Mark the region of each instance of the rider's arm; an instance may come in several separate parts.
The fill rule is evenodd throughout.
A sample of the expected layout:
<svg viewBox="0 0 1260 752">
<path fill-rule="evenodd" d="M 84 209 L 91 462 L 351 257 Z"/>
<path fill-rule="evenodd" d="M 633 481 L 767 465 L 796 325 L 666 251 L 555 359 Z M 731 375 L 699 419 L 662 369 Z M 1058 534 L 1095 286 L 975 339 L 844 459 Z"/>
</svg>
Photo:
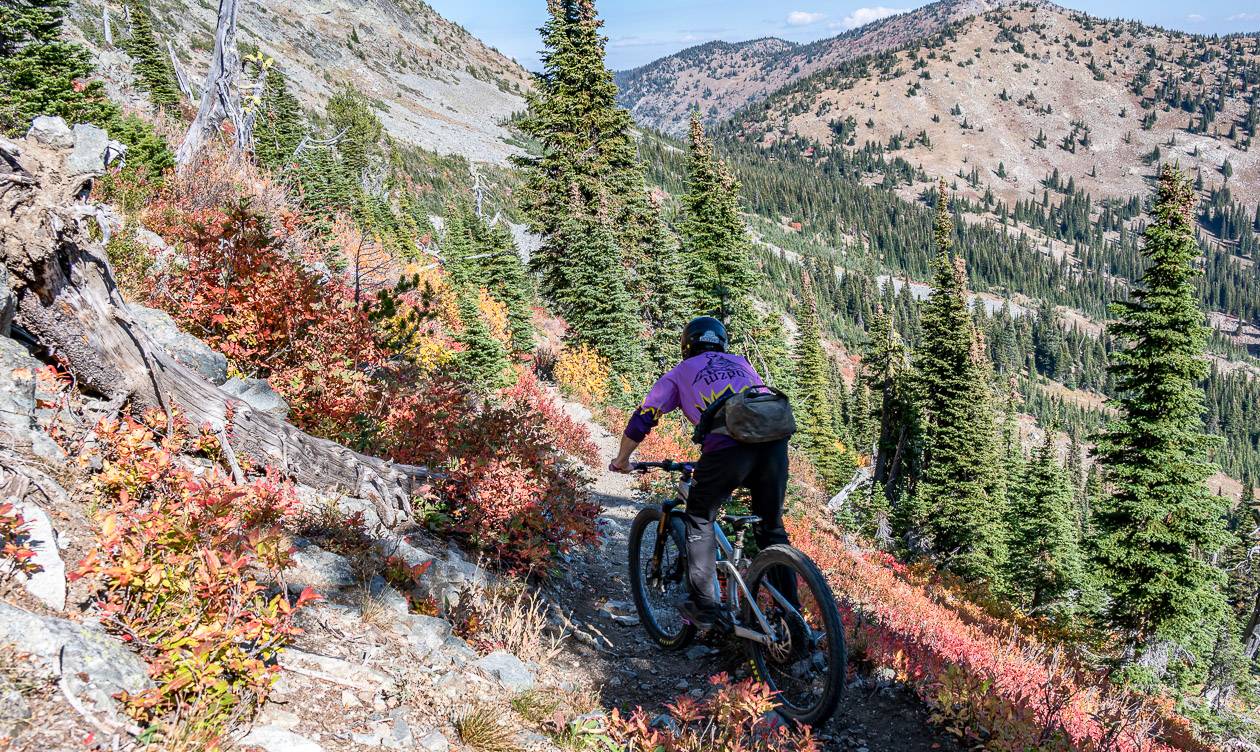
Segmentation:
<svg viewBox="0 0 1260 752">
<path fill-rule="evenodd" d="M 623 435 L 617 457 L 610 464 L 610 470 L 628 473 L 630 457 L 639 444 L 659 421 L 661 416 L 677 408 L 679 404 L 678 388 L 668 372 L 652 387 L 643 403 L 630 418 Z"/>
</svg>

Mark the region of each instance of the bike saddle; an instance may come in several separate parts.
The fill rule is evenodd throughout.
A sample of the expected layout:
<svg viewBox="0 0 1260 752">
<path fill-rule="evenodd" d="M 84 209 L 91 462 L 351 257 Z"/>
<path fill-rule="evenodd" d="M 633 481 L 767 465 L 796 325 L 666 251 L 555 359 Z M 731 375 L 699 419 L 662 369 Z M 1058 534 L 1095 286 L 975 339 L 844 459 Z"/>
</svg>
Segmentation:
<svg viewBox="0 0 1260 752">
<path fill-rule="evenodd" d="M 761 517 L 754 515 L 744 515 L 740 516 L 730 515 L 723 515 L 721 519 L 724 523 L 728 524 L 737 529 L 754 525 L 761 522 Z"/>
</svg>

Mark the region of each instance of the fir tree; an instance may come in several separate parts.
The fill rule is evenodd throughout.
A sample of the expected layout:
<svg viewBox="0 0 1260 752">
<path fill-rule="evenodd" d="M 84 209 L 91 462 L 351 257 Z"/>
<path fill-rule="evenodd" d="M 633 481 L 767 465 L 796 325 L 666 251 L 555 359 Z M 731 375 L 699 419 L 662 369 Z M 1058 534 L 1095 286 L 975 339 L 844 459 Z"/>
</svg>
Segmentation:
<svg viewBox="0 0 1260 752">
<path fill-rule="evenodd" d="M 676 364 L 680 356 L 679 335 L 693 312 L 688 304 L 688 293 L 684 283 L 683 262 L 676 240 L 662 221 L 655 219 L 652 223 L 654 229 L 651 244 L 653 250 L 645 255 L 642 263 L 631 270 L 634 276 L 629 286 L 638 293 L 637 299 L 641 301 L 639 316 L 647 326 L 648 334 L 645 349 L 649 362 L 661 373 Z"/>
<path fill-rule="evenodd" d="M 1143 253 L 1150 262 L 1129 302 L 1115 303 L 1109 331 L 1128 345 L 1113 356 L 1111 373 L 1116 381 L 1118 417 L 1099 440 L 1097 454 L 1106 468 L 1111 494 L 1101 500 L 1095 514 L 1097 561 L 1105 575 L 1104 585 L 1111 600 L 1105 614 L 1111 626 L 1131 636 L 1137 657 L 1155 642 L 1173 641 L 1192 649 L 1207 650 L 1216 636 L 1212 629 L 1203 629 L 1221 612 L 1220 572 L 1204 558 L 1220 548 L 1225 539 L 1221 523 L 1225 511 L 1223 501 L 1209 492 L 1205 481 L 1213 470 L 1206 456 L 1212 440 L 1202 431 L 1203 392 L 1198 383 L 1209 371 L 1203 357 L 1207 335 L 1193 286 L 1199 252 L 1192 215 L 1197 200 L 1182 171 L 1168 164 L 1162 168 L 1150 225 L 1145 229 Z"/>
<path fill-rule="evenodd" d="M 444 246 L 445 267 L 457 285 L 480 287 L 493 299 L 501 303 L 507 311 L 512 350 L 518 354 L 532 350 L 534 333 L 532 321 L 531 295 L 528 278 L 509 231 L 501 226 L 493 226 L 477 215 L 466 200 L 448 210 Z"/>
<path fill-rule="evenodd" d="M 255 156 L 260 165 L 272 170 L 279 170 L 297 160 L 296 151 L 306 131 L 306 126 L 299 102 L 289 89 L 285 75 L 277 68 L 273 67 L 267 74 L 256 120 L 254 136 Z"/>
<path fill-rule="evenodd" d="M 895 327 L 892 317 L 882 310 L 877 313 L 871 327 L 871 342 L 863 358 L 862 378 L 875 395 L 875 414 L 878 418 L 875 442 L 875 465 L 872 479 L 882 486 L 890 502 L 897 500 L 906 477 L 903 471 L 907 464 L 914 428 L 914 408 L 909 381 L 910 365 L 908 352 Z M 898 535 L 904 535 L 905 530 L 897 530 Z"/>
<path fill-rule="evenodd" d="M 940 183 L 935 231 L 936 251 L 932 292 L 922 311 L 923 343 L 917 355 L 924 447 L 922 475 L 914 492 L 939 561 L 965 577 L 999 582 L 1007 559 L 1004 502 L 999 471 L 991 403 L 989 367 L 967 303 L 966 276 L 962 259 L 952 255 L 953 223 L 949 211 L 944 181 Z"/>
<path fill-rule="evenodd" d="M 134 60 L 133 70 L 138 80 L 140 88 L 147 92 L 154 105 L 170 108 L 179 104 L 181 95 L 172 66 L 166 54 L 157 41 L 148 7 L 134 0 L 128 0 L 126 4 L 131 15 L 131 34 L 122 42 L 122 47 Z"/>
<path fill-rule="evenodd" d="M 382 140 L 384 133 L 383 125 L 366 96 L 348 85 L 344 85 L 329 100 L 327 107 L 327 116 L 333 132 L 339 135 L 336 146 L 344 170 L 349 180 L 359 186 L 367 176 L 369 169 L 377 166 L 384 155 Z"/>
<path fill-rule="evenodd" d="M 453 365 L 459 377 L 479 391 L 490 392 L 510 384 L 511 371 L 506 352 L 502 345 L 492 334 L 477 305 L 478 295 L 475 287 L 463 286 L 457 291 L 457 304 L 462 330 L 455 336 L 462 349 L 455 357 Z"/>
<path fill-rule="evenodd" d="M 840 441 L 835 432 L 834 399 L 835 389 L 831 379 L 829 363 L 822 345 L 814 289 L 810 276 L 806 273 L 802 281 L 802 300 L 797 314 L 798 332 L 795 353 L 795 409 L 799 430 L 795 437 L 796 444 L 811 461 L 829 491 L 837 490 L 844 483 Z"/>
<path fill-rule="evenodd" d="M 616 105 L 616 86 L 604 60 L 605 42 L 593 0 L 548 0 L 548 20 L 543 27 L 543 71 L 528 98 L 529 109 L 519 126 L 540 143 L 542 155 L 518 159 L 526 174 L 524 207 L 531 229 L 544 238 L 530 262 L 541 278 L 541 292 L 566 317 L 574 338 L 587 339 L 623 373 L 637 373 L 641 324 L 634 318 L 626 265 L 638 266 L 653 249 L 649 247 L 654 230 L 629 114 Z M 599 331 L 584 329 L 592 321 L 614 327 Z M 646 292 L 639 288 L 633 292 L 642 299 Z"/>
<path fill-rule="evenodd" d="M 1072 612 L 1081 587 L 1083 573 L 1075 515 L 1075 502 L 1067 473 L 1056 459 L 1052 431 L 1047 430 L 1045 438 L 1035 457 L 1027 465 L 1025 476 L 1017 493 L 1012 494 L 1011 580 L 1010 584 L 1033 613 L 1049 612 L 1062 616 Z"/>
<path fill-rule="evenodd" d="M 740 214 L 739 185 L 727 166 L 716 157 L 712 143 L 705 135 L 698 111 L 693 111 L 690 128 L 690 154 L 688 166 L 687 192 L 682 199 L 683 211 L 679 229 L 689 269 L 688 280 L 696 309 L 728 321 L 734 312 L 745 310 L 755 281 L 746 228 Z"/>
<path fill-rule="evenodd" d="M 82 47 L 62 40 L 61 31 L 68 0 L 31 0 L 0 4 L 0 93 L 0 134 L 15 137 L 25 133 L 34 118 L 40 115 L 60 116 L 70 123 L 90 123 L 105 126 L 118 117 L 118 108 L 107 100 L 101 81 L 84 81 L 93 71 L 88 51 Z"/>
</svg>

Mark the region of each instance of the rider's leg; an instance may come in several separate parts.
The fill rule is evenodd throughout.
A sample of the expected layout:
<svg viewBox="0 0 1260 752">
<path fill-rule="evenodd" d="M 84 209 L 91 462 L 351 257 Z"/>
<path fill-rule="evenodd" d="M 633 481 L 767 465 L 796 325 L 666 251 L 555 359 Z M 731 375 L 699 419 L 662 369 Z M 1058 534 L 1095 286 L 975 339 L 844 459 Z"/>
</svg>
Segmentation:
<svg viewBox="0 0 1260 752">
<path fill-rule="evenodd" d="M 716 544 L 713 525 L 718 509 L 737 487 L 741 485 L 755 461 L 755 452 L 748 446 L 737 446 L 702 454 L 696 466 L 683 520 L 685 525 L 687 539 L 688 585 L 692 600 L 701 612 L 715 613 L 719 605 L 713 591 L 716 572 Z"/>
<path fill-rule="evenodd" d="M 782 521 L 789 470 L 788 440 L 784 440 L 757 446 L 758 453 L 757 460 L 747 479 L 752 513 L 760 517 L 761 521 L 753 533 L 759 549 L 773 545 L 790 543 Z M 793 604 L 798 604 L 796 577 L 786 570 L 776 569 L 770 576 L 771 584 Z"/>
</svg>

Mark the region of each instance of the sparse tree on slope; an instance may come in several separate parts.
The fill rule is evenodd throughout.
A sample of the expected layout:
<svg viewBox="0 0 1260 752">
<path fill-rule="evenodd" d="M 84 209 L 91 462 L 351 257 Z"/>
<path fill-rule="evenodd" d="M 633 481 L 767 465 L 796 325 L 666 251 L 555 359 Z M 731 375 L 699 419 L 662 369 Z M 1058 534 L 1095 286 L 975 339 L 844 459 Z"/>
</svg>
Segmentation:
<svg viewBox="0 0 1260 752">
<path fill-rule="evenodd" d="M 940 185 L 935 232 L 937 251 L 932 292 L 921 313 L 923 345 L 916 356 L 923 425 L 923 472 L 914 493 L 916 507 L 924 519 L 938 561 L 964 576 L 999 583 L 1007 558 L 1003 487 L 1000 476 L 988 363 L 967 303 L 966 276 L 962 258 L 952 255 L 953 222 L 948 209 L 948 197 L 943 180 Z"/>
<path fill-rule="evenodd" d="M 1145 232 L 1144 254 L 1150 263 L 1130 301 L 1116 304 L 1110 332 L 1129 345 L 1115 354 L 1111 371 L 1116 383 L 1118 416 L 1098 442 L 1097 454 L 1106 468 L 1110 494 L 1100 500 L 1094 516 L 1097 558 L 1110 600 L 1105 613 L 1111 625 L 1131 637 L 1134 658 L 1142 659 L 1150 647 L 1171 641 L 1191 650 L 1208 650 L 1216 635 L 1206 623 L 1222 612 L 1221 572 L 1206 559 L 1224 544 L 1224 500 L 1209 492 L 1205 481 L 1213 470 L 1207 455 L 1212 440 L 1204 433 L 1202 418 L 1204 395 L 1199 383 L 1209 372 L 1205 359 L 1206 332 L 1193 285 L 1199 252 L 1192 215 L 1197 200 L 1187 178 L 1175 166 L 1162 167 L 1151 223 Z"/>
<path fill-rule="evenodd" d="M 278 170 L 296 160 L 295 152 L 303 137 L 306 127 L 299 102 L 289 89 L 285 75 L 274 66 L 266 76 L 255 127 L 255 156 L 260 165 L 272 170 Z"/>
<path fill-rule="evenodd" d="M 134 61 L 133 69 L 141 88 L 147 92 L 153 104 L 164 107 L 172 107 L 179 104 L 181 95 L 171 63 L 157 40 L 147 6 L 135 0 L 128 0 L 127 4 L 131 15 L 131 33 L 121 45 Z"/>
<path fill-rule="evenodd" d="M 739 185 L 727 166 L 715 155 L 712 142 L 705 135 L 698 111 L 693 111 L 690 129 L 690 153 L 688 167 L 688 192 L 682 197 L 683 213 L 680 228 L 684 253 L 689 265 L 688 280 L 696 309 L 729 321 L 732 315 L 746 311 L 755 280 L 747 233 L 739 208 Z"/>
</svg>

